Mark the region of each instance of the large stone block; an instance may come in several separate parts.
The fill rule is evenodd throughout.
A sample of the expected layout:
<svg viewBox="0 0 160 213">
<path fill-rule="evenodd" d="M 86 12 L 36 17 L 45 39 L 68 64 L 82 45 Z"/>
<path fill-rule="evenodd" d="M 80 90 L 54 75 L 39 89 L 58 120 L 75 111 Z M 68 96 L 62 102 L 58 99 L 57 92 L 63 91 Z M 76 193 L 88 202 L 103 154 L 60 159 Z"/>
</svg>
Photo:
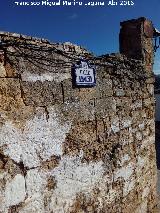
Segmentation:
<svg viewBox="0 0 160 213">
<path fill-rule="evenodd" d="M 46 106 L 53 105 L 57 103 L 63 103 L 63 97 L 61 84 L 56 84 L 55 82 L 51 82 L 45 81 L 43 82 L 37 81 L 34 83 L 29 82 L 21 81 L 21 86 L 23 99 L 25 104 L 29 106 Z"/>
</svg>

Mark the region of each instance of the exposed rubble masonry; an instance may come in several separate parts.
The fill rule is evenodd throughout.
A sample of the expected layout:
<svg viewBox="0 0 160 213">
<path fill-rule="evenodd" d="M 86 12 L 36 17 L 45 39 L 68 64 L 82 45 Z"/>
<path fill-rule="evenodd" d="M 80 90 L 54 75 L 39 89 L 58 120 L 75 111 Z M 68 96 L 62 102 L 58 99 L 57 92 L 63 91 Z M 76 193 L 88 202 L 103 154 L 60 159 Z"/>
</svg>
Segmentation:
<svg viewBox="0 0 160 213">
<path fill-rule="evenodd" d="M 152 42 L 153 32 L 153 27 L 151 22 L 144 18 L 121 23 L 120 40 L 120 53 L 96 57 L 83 48 L 68 42 L 63 44 L 51 43 L 47 40 L 30 37 L 13 33 L 0 32 L 1 43 L 0 48 L 0 213 L 43 213 L 47 212 L 54 213 L 126 213 L 130 212 L 139 213 L 151 213 L 156 203 L 156 175 L 154 113 L 155 108 L 154 93 L 154 81 L 152 69 L 153 61 L 153 46 Z M 72 88 L 71 66 L 82 57 L 96 67 L 96 86 L 91 88 Z"/>
</svg>

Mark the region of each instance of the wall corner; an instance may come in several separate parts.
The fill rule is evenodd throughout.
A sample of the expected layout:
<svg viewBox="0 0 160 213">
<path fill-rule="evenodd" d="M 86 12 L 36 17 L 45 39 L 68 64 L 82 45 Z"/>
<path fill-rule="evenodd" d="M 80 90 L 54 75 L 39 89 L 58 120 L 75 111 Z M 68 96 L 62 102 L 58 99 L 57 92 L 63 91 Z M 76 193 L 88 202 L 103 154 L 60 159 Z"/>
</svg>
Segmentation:
<svg viewBox="0 0 160 213">
<path fill-rule="evenodd" d="M 119 38 L 120 52 L 121 53 L 125 55 L 129 58 L 130 58 L 138 60 L 142 60 L 146 74 L 152 73 L 153 72 L 154 54 L 153 38 L 154 28 L 152 22 L 144 17 L 139 18 L 126 21 L 120 23 L 121 26 Z"/>
</svg>

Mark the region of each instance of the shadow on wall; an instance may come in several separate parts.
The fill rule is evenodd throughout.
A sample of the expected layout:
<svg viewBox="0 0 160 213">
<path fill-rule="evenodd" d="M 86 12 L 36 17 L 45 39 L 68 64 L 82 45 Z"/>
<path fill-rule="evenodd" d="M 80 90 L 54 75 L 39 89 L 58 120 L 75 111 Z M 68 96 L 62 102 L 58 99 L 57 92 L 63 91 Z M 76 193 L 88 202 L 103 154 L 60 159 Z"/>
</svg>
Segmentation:
<svg viewBox="0 0 160 213">
<path fill-rule="evenodd" d="M 155 124 L 155 139 L 156 153 L 157 163 L 157 167 L 160 171 L 160 121 L 156 121 Z"/>
</svg>

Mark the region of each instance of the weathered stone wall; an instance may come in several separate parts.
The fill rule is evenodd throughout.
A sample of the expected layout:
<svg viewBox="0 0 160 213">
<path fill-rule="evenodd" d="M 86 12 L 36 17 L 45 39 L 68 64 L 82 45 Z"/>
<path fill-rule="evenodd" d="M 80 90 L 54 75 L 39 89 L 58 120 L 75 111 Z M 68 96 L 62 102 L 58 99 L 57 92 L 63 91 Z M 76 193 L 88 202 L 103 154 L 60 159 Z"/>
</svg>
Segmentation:
<svg viewBox="0 0 160 213">
<path fill-rule="evenodd" d="M 91 213 L 95 212 L 104 213 L 132 212 L 139 213 L 151 212 L 156 202 L 156 167 L 154 137 L 154 100 L 153 96 L 154 90 L 152 76 L 148 74 L 142 61 L 129 59 L 119 53 L 96 58 L 85 50 L 69 43 L 63 44 L 51 44 L 45 40 L 40 40 L 13 34 L 1 33 L 0 81 L 0 204 L 0 212 L 41 213 L 47 212 L 56 213 Z M 71 69 L 72 63 L 76 62 L 80 56 L 90 59 L 90 62 L 96 65 L 96 72 L 97 86 L 92 88 L 72 88 L 72 82 Z"/>
</svg>

